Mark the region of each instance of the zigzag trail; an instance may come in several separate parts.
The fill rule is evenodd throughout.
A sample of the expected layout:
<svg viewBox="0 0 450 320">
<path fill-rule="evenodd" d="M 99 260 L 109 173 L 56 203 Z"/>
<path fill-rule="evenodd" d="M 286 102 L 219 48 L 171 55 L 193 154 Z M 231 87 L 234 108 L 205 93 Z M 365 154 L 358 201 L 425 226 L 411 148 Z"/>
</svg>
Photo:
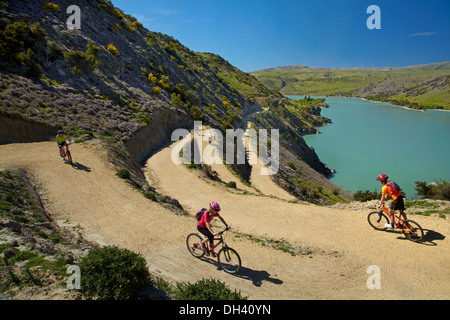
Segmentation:
<svg viewBox="0 0 450 320">
<path fill-rule="evenodd" d="M 71 146 L 75 167 L 66 164 L 58 157 L 56 145 L 50 142 L 0 145 L 0 168 L 23 168 L 33 175 L 43 195 L 47 207 L 57 220 L 81 225 L 87 237 L 103 244 L 113 244 L 141 253 L 147 260 L 150 271 L 170 281 L 194 282 L 202 278 L 216 278 L 226 283 L 230 288 L 239 290 L 250 299 L 449 299 L 450 264 L 449 221 L 440 218 L 417 216 L 412 217 L 426 229 L 427 241 L 422 244 L 416 244 L 404 239 L 399 232 L 375 232 L 368 224 L 366 218 L 369 210 L 360 211 L 344 210 L 289 202 L 281 197 L 270 197 L 251 192 L 247 193 L 232 191 L 221 184 L 212 182 L 200 177 L 199 173 L 171 161 L 172 150 L 177 143 L 163 148 L 151 156 L 143 169 L 151 183 L 162 193 L 178 199 L 191 216 L 179 216 L 144 197 L 115 175 L 115 169 L 109 162 L 103 149 L 89 145 L 77 144 Z M 242 256 L 243 268 L 238 275 L 229 275 L 218 269 L 216 262 L 212 258 L 200 260 L 191 256 L 186 249 L 185 237 L 196 230 L 195 212 L 213 199 L 221 204 L 223 216 L 232 227 L 234 232 L 272 239 L 284 239 L 295 247 L 308 247 L 312 252 L 306 255 L 291 256 L 287 253 L 264 246 L 254 241 L 228 233 L 227 242 Z M 366 268 L 375 264 L 381 269 L 381 289 L 368 289 L 366 282 L 369 276 Z M 226 183 L 229 176 L 224 177 L 225 172 L 216 167 Z M 215 228 L 220 229 L 220 221 Z M 277 188 L 273 183 L 270 188 Z"/>
</svg>

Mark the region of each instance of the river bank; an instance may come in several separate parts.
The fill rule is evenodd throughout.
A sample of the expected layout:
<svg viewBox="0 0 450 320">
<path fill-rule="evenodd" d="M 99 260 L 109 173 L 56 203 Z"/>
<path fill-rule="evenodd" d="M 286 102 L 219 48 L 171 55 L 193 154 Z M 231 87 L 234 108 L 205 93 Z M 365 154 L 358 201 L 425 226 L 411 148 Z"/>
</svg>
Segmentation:
<svg viewBox="0 0 450 320">
<path fill-rule="evenodd" d="M 330 181 L 353 193 L 359 190 L 380 190 L 380 184 L 374 179 L 382 172 L 386 173 L 399 184 L 406 193 L 409 199 L 418 199 L 414 185 L 416 181 L 423 181 L 430 182 L 450 179 L 449 173 L 447 169 L 450 158 L 446 148 L 442 148 L 446 138 L 450 133 L 450 112 L 407 112 L 415 109 L 396 106 L 383 102 L 375 102 L 361 98 L 331 97 L 316 96 L 313 98 L 325 98 L 329 108 L 322 109 L 322 115 L 330 119 L 332 124 L 320 127 L 320 133 L 304 136 L 306 143 L 315 150 L 321 160 L 328 167 L 335 168 L 336 173 L 329 177 Z"/>
<path fill-rule="evenodd" d="M 363 100 L 375 103 L 387 103 L 393 106 L 401 108 L 408 110 L 413 110 L 425 112 L 423 111 L 441 111 L 450 112 L 450 109 L 438 108 L 415 108 L 411 106 L 407 106 L 399 104 L 394 103 L 392 100 L 384 101 L 377 100 L 373 99 L 359 97 L 355 97 L 353 98 L 358 98 Z"/>
</svg>

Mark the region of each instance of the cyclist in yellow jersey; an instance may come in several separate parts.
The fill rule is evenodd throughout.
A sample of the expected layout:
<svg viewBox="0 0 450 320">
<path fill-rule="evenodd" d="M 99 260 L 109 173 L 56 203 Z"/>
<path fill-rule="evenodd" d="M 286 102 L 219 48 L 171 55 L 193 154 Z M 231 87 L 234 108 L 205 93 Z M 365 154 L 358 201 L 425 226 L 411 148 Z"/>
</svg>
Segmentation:
<svg viewBox="0 0 450 320">
<path fill-rule="evenodd" d="M 67 141 L 71 142 L 70 141 L 67 136 L 66 136 L 62 130 L 58 130 L 56 137 L 56 140 L 57 144 L 60 149 L 60 154 L 63 161 L 65 160 L 65 158 L 63 154 L 63 149 L 65 146 L 66 150 L 66 154 L 68 150 L 68 146 Z"/>
</svg>

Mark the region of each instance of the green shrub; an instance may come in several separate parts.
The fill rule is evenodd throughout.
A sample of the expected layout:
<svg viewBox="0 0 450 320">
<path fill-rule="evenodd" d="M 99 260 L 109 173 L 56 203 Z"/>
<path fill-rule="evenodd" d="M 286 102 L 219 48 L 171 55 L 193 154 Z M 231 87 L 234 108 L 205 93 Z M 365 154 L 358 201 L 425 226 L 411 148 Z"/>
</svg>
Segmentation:
<svg viewBox="0 0 450 320">
<path fill-rule="evenodd" d="M 183 101 L 181 99 L 179 94 L 173 93 L 171 95 L 172 104 L 176 106 L 177 107 L 182 107 L 183 105 Z"/>
<path fill-rule="evenodd" d="M 123 179 L 129 179 L 131 175 L 130 174 L 129 170 L 125 169 L 121 169 L 117 171 L 116 175 L 119 177 Z"/>
<path fill-rule="evenodd" d="M 75 74 L 82 72 L 87 73 L 91 72 L 101 63 L 97 59 L 98 54 L 101 49 L 90 41 L 89 40 L 88 45 L 86 52 L 78 51 L 73 51 L 65 52 L 64 55 L 65 60 L 71 67 Z"/>
<path fill-rule="evenodd" d="M 5 26 L 4 30 L 0 30 L 0 60 L 8 62 L 14 66 L 23 64 L 29 60 L 24 52 L 34 47 L 47 37 L 46 32 L 40 27 L 39 23 L 34 23 L 30 29 L 28 24 L 24 22 L 13 22 L 15 23 L 10 23 Z"/>
<path fill-rule="evenodd" d="M 232 181 L 231 181 L 227 183 L 226 186 L 226 187 L 235 188 L 237 187 L 236 182 Z"/>
<path fill-rule="evenodd" d="M 43 40 L 47 37 L 47 33 L 45 31 L 40 25 L 37 21 L 36 23 L 33 24 L 30 29 L 31 34 L 30 35 L 34 40 L 38 41 Z"/>
<path fill-rule="evenodd" d="M 26 251 L 17 251 L 14 256 L 9 259 L 10 264 L 11 263 L 13 263 L 16 261 L 25 261 L 38 256 L 38 254 L 34 252 Z"/>
<path fill-rule="evenodd" d="M 296 168 L 293 162 L 288 162 L 287 164 L 291 169 L 296 170 Z"/>
<path fill-rule="evenodd" d="M 88 43 L 88 47 L 86 51 L 86 56 L 90 57 L 95 59 L 100 51 L 100 48 L 92 43 L 90 40 Z"/>
<path fill-rule="evenodd" d="M 215 279 L 202 279 L 193 284 L 189 283 L 177 284 L 173 298 L 177 300 L 247 300 L 247 297 L 243 297 L 240 292 L 235 291 L 237 290 L 232 291 L 230 288 L 220 281 Z"/>
<path fill-rule="evenodd" d="M 26 70 L 25 74 L 27 77 L 39 79 L 43 74 L 43 71 L 41 65 L 33 59 L 34 54 L 32 50 L 28 48 L 25 62 Z"/>
<path fill-rule="evenodd" d="M 381 193 L 379 193 L 376 191 L 375 190 L 372 192 L 368 190 L 363 191 L 361 190 L 357 190 L 353 195 L 354 200 L 357 201 L 364 202 L 381 198 Z"/>
<path fill-rule="evenodd" d="M 80 51 L 70 51 L 64 53 L 64 57 L 66 62 L 69 63 L 73 70 L 73 68 L 75 68 L 85 73 L 91 72 L 97 67 L 99 63 L 93 56 L 87 55 L 84 52 Z"/>
<path fill-rule="evenodd" d="M 445 180 L 444 181 L 429 183 L 428 185 L 426 181 L 415 181 L 416 186 L 415 189 L 418 195 L 422 197 L 422 199 L 448 200 L 450 200 L 450 183 Z"/>
<path fill-rule="evenodd" d="M 204 116 L 200 107 L 196 106 L 192 106 L 190 109 L 190 113 L 193 118 L 197 120 L 204 120 Z"/>
<path fill-rule="evenodd" d="M 153 193 L 155 192 L 149 191 L 145 193 L 144 194 L 144 195 L 146 198 L 156 202 L 158 201 L 155 194 Z"/>
<path fill-rule="evenodd" d="M 81 272 L 81 291 L 87 298 L 97 298 L 103 300 L 126 300 L 136 298 L 139 290 L 150 283 L 150 275 L 144 258 L 140 255 L 125 249 L 121 249 L 115 246 L 109 246 L 95 249 L 93 249 L 79 264 Z"/>
<path fill-rule="evenodd" d="M 53 62 L 63 57 L 63 49 L 59 46 L 57 45 L 55 41 L 48 41 L 47 44 L 47 57 L 49 61 Z"/>
</svg>

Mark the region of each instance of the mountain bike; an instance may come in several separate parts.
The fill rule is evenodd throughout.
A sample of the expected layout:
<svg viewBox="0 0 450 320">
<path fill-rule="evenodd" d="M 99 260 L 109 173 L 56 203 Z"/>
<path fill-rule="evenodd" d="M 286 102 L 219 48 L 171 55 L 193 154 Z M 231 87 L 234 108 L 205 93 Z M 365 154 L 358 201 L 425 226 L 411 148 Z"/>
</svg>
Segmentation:
<svg viewBox="0 0 450 320">
<path fill-rule="evenodd" d="M 222 247 L 217 255 L 219 266 L 226 272 L 230 274 L 234 274 L 238 272 L 241 266 L 241 259 L 238 253 L 233 249 L 228 246 L 224 240 L 223 233 L 228 229 L 226 229 L 218 233 L 218 237 L 213 240 L 218 241 L 214 247 L 218 247 L 221 243 Z M 194 257 L 199 258 L 203 257 L 205 255 L 207 248 L 203 249 L 201 248 L 201 244 L 203 237 L 196 233 L 192 233 L 187 236 L 186 240 L 186 244 L 189 251 Z"/>
<path fill-rule="evenodd" d="M 63 146 L 59 146 L 60 152 L 60 156 L 61 156 L 65 158 L 67 157 L 67 159 L 72 166 L 73 164 L 73 163 L 71 155 L 70 150 L 67 149 L 67 152 L 66 150 Z M 73 143 L 68 143 L 67 146 L 71 145 Z"/>
<path fill-rule="evenodd" d="M 401 216 L 394 213 L 394 223 L 396 227 L 402 231 L 406 238 L 414 242 L 421 242 L 424 236 L 422 227 L 416 222 L 408 219 L 404 220 Z M 387 229 L 384 225 L 390 223 L 390 214 L 387 208 L 384 206 L 377 211 L 370 212 L 367 218 L 369 223 L 374 229 L 383 231 Z"/>
</svg>

